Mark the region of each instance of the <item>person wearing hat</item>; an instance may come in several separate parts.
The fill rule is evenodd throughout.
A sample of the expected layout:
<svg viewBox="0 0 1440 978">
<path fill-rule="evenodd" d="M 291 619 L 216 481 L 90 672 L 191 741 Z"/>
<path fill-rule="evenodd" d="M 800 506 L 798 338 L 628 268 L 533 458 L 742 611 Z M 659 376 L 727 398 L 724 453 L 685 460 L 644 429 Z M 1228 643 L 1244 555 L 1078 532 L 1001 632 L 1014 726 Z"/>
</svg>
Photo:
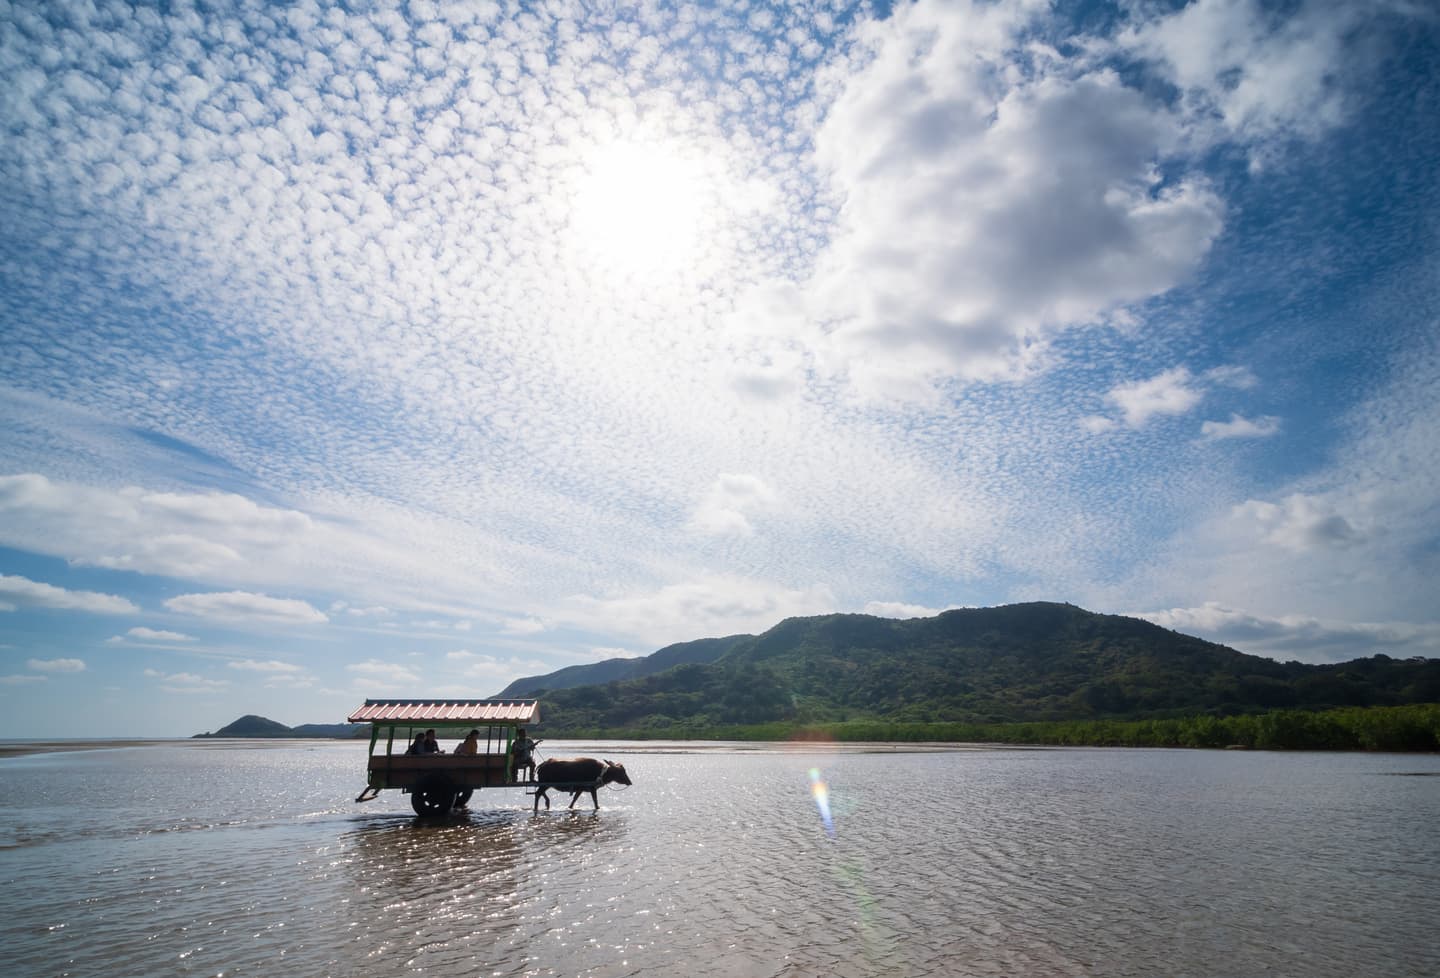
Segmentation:
<svg viewBox="0 0 1440 978">
<path fill-rule="evenodd" d="M 533 750 L 542 741 L 528 737 L 524 728 L 519 728 L 511 748 L 512 760 L 512 774 L 515 781 L 525 780 L 520 777 L 522 770 L 528 770 L 528 780 L 535 780 L 535 764 L 533 758 Z"/>
</svg>

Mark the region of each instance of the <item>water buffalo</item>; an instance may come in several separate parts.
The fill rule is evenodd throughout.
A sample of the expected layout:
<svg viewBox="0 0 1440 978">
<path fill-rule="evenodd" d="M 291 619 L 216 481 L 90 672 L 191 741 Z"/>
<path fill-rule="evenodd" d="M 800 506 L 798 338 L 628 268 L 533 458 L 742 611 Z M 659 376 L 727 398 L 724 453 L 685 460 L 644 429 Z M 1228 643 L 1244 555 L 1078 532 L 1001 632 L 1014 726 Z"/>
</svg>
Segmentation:
<svg viewBox="0 0 1440 978">
<path fill-rule="evenodd" d="M 547 791 L 551 788 L 572 792 L 572 797 L 569 808 L 573 808 L 580 795 L 587 791 L 591 794 L 593 806 L 598 810 L 597 789 L 604 784 L 615 783 L 632 785 L 623 765 L 587 757 L 563 759 L 548 759 L 538 765 L 536 778 L 539 784 L 535 793 L 535 811 L 543 796 L 548 811 L 551 806 Z"/>
</svg>

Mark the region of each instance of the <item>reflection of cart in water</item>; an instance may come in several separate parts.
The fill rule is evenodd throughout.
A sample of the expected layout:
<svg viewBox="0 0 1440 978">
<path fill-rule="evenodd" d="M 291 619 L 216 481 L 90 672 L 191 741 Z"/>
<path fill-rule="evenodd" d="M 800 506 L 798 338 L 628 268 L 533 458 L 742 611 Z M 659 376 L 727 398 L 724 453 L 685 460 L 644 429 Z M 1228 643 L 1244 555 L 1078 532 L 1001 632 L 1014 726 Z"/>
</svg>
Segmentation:
<svg viewBox="0 0 1440 978">
<path fill-rule="evenodd" d="M 367 786 L 355 801 L 369 801 L 385 789 L 398 789 L 410 795 L 413 809 L 420 815 L 443 814 L 466 803 L 477 788 L 519 786 L 534 788 L 535 782 L 513 780 L 512 747 L 518 729 L 539 721 L 539 700 L 451 700 L 367 699 L 364 705 L 348 718 L 349 723 L 371 723 Z M 415 736 L 433 728 L 439 738 L 463 739 L 472 729 L 479 732 L 477 752 L 471 756 L 451 753 L 407 754 Z"/>
</svg>

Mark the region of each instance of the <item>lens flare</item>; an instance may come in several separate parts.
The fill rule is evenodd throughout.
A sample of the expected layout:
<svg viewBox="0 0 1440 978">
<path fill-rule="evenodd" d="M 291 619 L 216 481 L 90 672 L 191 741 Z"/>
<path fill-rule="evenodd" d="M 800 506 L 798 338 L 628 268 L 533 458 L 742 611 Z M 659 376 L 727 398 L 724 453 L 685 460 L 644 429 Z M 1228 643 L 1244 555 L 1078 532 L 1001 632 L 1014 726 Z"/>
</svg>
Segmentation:
<svg viewBox="0 0 1440 978">
<path fill-rule="evenodd" d="M 831 839 L 835 838 L 835 831 L 833 819 L 829 803 L 829 796 L 828 787 L 822 779 L 820 770 L 813 767 L 810 771 L 811 790 L 826 833 Z"/>
</svg>

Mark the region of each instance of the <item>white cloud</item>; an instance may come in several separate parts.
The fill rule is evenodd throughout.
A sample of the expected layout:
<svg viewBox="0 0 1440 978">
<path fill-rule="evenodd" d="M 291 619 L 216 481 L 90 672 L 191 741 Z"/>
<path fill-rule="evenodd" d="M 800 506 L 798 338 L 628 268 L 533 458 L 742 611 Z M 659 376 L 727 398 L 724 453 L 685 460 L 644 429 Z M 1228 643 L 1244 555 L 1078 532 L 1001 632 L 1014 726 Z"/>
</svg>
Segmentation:
<svg viewBox="0 0 1440 978">
<path fill-rule="evenodd" d="M 360 674 L 366 686 L 375 688 L 377 684 L 416 684 L 421 678 L 408 667 L 397 663 L 390 663 L 375 659 L 371 659 L 360 663 L 352 663 L 345 667 L 347 671 Z M 362 680 L 356 679 L 356 686 L 362 685 Z"/>
<path fill-rule="evenodd" d="M 515 618 L 505 620 L 501 625 L 503 633 L 511 635 L 534 635 L 546 630 L 547 626 L 543 621 L 533 618 Z"/>
<path fill-rule="evenodd" d="M 1117 386 L 1106 395 L 1106 400 L 1120 409 L 1127 425 L 1133 428 L 1141 426 L 1156 415 L 1173 415 L 1187 413 L 1202 399 L 1202 393 L 1193 386 L 1190 372 L 1182 366 L 1164 372 L 1150 379 Z"/>
<path fill-rule="evenodd" d="M 944 608 L 934 608 L 910 603 L 891 601 L 871 601 L 866 604 L 862 610 L 864 614 L 882 617 L 900 619 L 925 618 L 933 617 L 956 606 L 948 606 Z"/>
<path fill-rule="evenodd" d="M 1253 419 L 1246 418 L 1233 413 L 1229 422 L 1206 421 L 1202 423 L 1201 430 L 1202 438 L 1209 440 L 1219 440 L 1237 438 L 1263 438 L 1273 436 L 1281 430 L 1279 418 L 1272 416 L 1264 416 Z"/>
<path fill-rule="evenodd" d="M 343 601 L 332 602 L 331 612 L 337 614 L 342 612 L 346 615 L 359 618 L 380 618 L 392 616 L 393 612 L 384 606 L 355 607 L 349 606 Z"/>
<path fill-rule="evenodd" d="M 167 608 L 175 612 L 224 621 L 237 622 L 251 621 L 256 622 L 314 624 L 328 622 L 328 617 L 303 600 L 274 598 L 263 594 L 234 591 L 231 592 L 185 594 L 164 601 Z"/>
<path fill-rule="evenodd" d="M 701 533 L 716 535 L 738 534 L 748 536 L 755 532 L 749 517 L 766 512 L 776 505 L 778 497 L 774 490 L 757 476 L 750 474 L 723 473 L 718 476 L 693 514 L 690 525 Z"/>
<path fill-rule="evenodd" d="M 1207 364 L 1193 351 L 1229 348 L 1230 326 L 1200 342 L 1185 311 L 1227 309 L 1222 263 L 1287 243 L 1226 217 L 1241 174 L 1203 175 L 1227 133 L 1258 157 L 1271 137 L 1333 122 L 1350 68 L 1366 55 L 1361 8 L 1198 1 L 1173 14 L 1128 4 L 1135 30 L 1119 46 L 1063 34 L 1063 6 L 1026 2 L 903 5 L 873 22 L 797 5 L 752 31 L 731 10 L 591 4 L 571 17 L 544 5 L 426 24 L 430 7 L 331 9 L 313 30 L 306 9 L 268 5 L 95 20 L 82 32 L 0 37 L 0 170 L 16 177 L 5 202 L 9 385 L 0 376 L 1 461 L 0 512 L 0 545 L 90 566 L 184 578 L 183 591 L 306 595 L 356 641 L 354 656 L 393 654 L 374 634 L 423 617 L 454 640 L 460 620 L 521 643 L 529 623 L 594 628 L 583 644 L 761 630 L 788 614 L 859 606 L 875 595 L 1053 593 L 1125 573 L 1159 546 L 1153 533 L 1214 515 L 1216 573 L 1174 573 L 1186 593 L 1127 605 L 1153 607 L 1264 592 L 1266 613 L 1340 600 L 1384 607 L 1394 582 L 1432 578 L 1388 571 L 1380 527 L 1412 571 L 1433 539 L 1435 425 L 1420 397 L 1378 405 L 1352 470 L 1384 473 L 1374 505 L 1356 506 L 1363 479 L 1260 486 L 1223 467 L 1231 454 L 1156 437 L 1086 438 L 1083 433 L 1154 424 L 1200 393 L 1211 418 L 1255 419 L 1253 372 Z M 606 147 L 680 171 L 690 225 L 633 240 L 634 255 L 571 247 Z M 1184 383 L 1103 401 L 1113 379 L 1140 382 L 1185 355 Z M 1323 500 L 1330 528 L 1280 501 L 1292 491 Z M 765 492 L 707 481 L 716 473 L 749 474 Z M 625 269 L 637 261 L 674 268 L 648 280 Z M 321 620 L 303 601 L 272 620 Z M 1225 515 L 1249 495 L 1278 509 Z M 1125 49 L 1152 59 L 1151 77 L 1124 64 Z M 1046 407 L 1070 369 L 1063 408 Z M 1269 189 L 1245 186 L 1246 208 Z M 661 237 L 686 247 L 657 255 Z"/>
<path fill-rule="evenodd" d="M 27 660 L 27 667 L 38 672 L 71 673 L 86 671 L 86 665 L 83 660 L 72 658 L 62 658 L 47 660 L 32 659 Z"/>
<path fill-rule="evenodd" d="M 594 647 L 589 650 L 589 658 L 595 661 L 605 661 L 610 659 L 621 658 L 625 659 L 641 657 L 652 653 L 644 653 L 620 647 Z"/>
<path fill-rule="evenodd" d="M 1241 389 L 1250 389 L 1258 385 L 1259 379 L 1249 367 L 1231 364 L 1212 368 L 1204 372 L 1203 376 L 1206 381 L 1212 384 Z"/>
<path fill-rule="evenodd" d="M 1134 615 L 1176 631 L 1195 635 L 1251 653 L 1282 660 L 1291 659 L 1314 663 L 1336 662 L 1383 653 L 1399 659 L 1419 654 L 1429 657 L 1440 656 L 1440 624 L 1344 622 L 1297 615 L 1268 617 L 1230 608 L 1212 602 L 1196 608 L 1178 608 Z"/>
<path fill-rule="evenodd" d="M 0 513 L 9 514 L 0 541 L 37 552 L 62 554 L 76 564 L 185 577 L 236 572 L 238 565 L 256 559 L 267 550 L 284 553 L 316 535 L 313 523 L 304 513 L 261 506 L 237 494 L 212 492 L 192 493 L 154 492 L 131 487 L 112 492 L 56 482 L 34 473 L 0 477 Z"/>
<path fill-rule="evenodd" d="M 728 576 L 712 576 L 684 584 L 667 585 L 653 591 L 605 597 L 577 596 L 569 600 L 567 611 L 570 621 L 582 626 L 633 635 L 659 646 L 698 637 L 764 631 L 786 617 L 829 613 L 835 610 L 835 599 L 826 586 L 819 585 L 806 589 L 790 589 L 755 580 Z"/>
<path fill-rule="evenodd" d="M 1362 542 L 1375 530 L 1368 513 L 1359 508 L 1346 512 L 1337 498 L 1299 493 L 1293 493 L 1276 503 L 1260 500 L 1249 500 L 1232 509 L 1231 519 L 1243 533 L 1252 531 L 1264 540 L 1296 552 L 1351 546 Z"/>
<path fill-rule="evenodd" d="M 128 630 L 127 635 L 133 638 L 148 641 L 175 642 L 183 642 L 194 641 L 194 637 L 183 633 L 165 630 L 157 630 L 144 627 L 137 627 Z"/>
<path fill-rule="evenodd" d="M 21 686 L 48 681 L 48 677 L 43 675 L 14 674 L 0 676 L 0 685 Z"/>
<path fill-rule="evenodd" d="M 228 662 L 227 666 L 234 669 L 275 674 L 297 673 L 303 671 L 300 666 L 295 665 L 276 660 L 260 661 L 249 659 Z"/>
<path fill-rule="evenodd" d="M 158 681 L 160 690 L 168 693 L 184 695 L 211 694 L 225 691 L 230 685 L 229 680 L 213 680 L 189 672 L 167 673 L 152 669 L 147 669 L 142 673 L 145 677 Z"/>
<path fill-rule="evenodd" d="M 130 614 L 140 612 L 139 607 L 123 597 L 91 591 L 73 591 L 15 575 L 0 575 L 0 609 L 12 611 L 19 607 L 38 608 L 104 614 Z"/>
<path fill-rule="evenodd" d="M 1045 4 L 904 5 L 869 30 L 872 60 L 844 86 L 816 135 L 817 156 L 843 205 L 808 298 L 812 315 L 827 327 L 823 357 L 863 389 L 890 396 L 916 396 L 915 382 L 950 376 L 971 381 L 1020 378 L 1044 361 L 1046 344 L 1060 330 L 1094 323 L 1178 285 L 1195 269 L 1220 231 L 1224 206 L 1202 179 L 1188 174 L 1163 182 L 1155 161 L 1170 158 L 1180 144 L 1179 121 L 1110 71 L 1025 54 L 1026 32 Z"/>
<path fill-rule="evenodd" d="M 1354 32 L 1385 11 L 1403 9 L 1398 3 L 1305 2 L 1285 18 L 1256 0 L 1196 0 L 1172 14 L 1145 21 L 1121 37 L 1121 44 L 1157 62 L 1180 89 L 1197 116 L 1219 115 L 1229 132 L 1246 140 L 1264 140 L 1279 134 L 1314 135 L 1340 122 L 1347 110 L 1345 75 L 1365 66 L 1365 45 L 1355 43 Z"/>
<path fill-rule="evenodd" d="M 1249 367 L 1228 365 L 1210 369 L 1197 377 L 1185 366 L 1172 368 L 1147 379 L 1118 384 L 1105 394 L 1105 401 L 1118 410 L 1125 426 L 1134 429 L 1141 428 L 1155 418 L 1187 414 L 1199 405 L 1216 387 L 1249 389 L 1259 382 Z M 1278 431 L 1278 418 L 1264 417 L 1252 422 L 1236 414 L 1230 423 L 1207 421 L 1202 425 L 1202 436 L 1208 440 L 1239 437 L 1263 437 Z M 1100 434 L 1116 428 L 1121 422 L 1103 415 L 1091 415 L 1081 419 L 1081 427 L 1092 434 Z"/>
</svg>

